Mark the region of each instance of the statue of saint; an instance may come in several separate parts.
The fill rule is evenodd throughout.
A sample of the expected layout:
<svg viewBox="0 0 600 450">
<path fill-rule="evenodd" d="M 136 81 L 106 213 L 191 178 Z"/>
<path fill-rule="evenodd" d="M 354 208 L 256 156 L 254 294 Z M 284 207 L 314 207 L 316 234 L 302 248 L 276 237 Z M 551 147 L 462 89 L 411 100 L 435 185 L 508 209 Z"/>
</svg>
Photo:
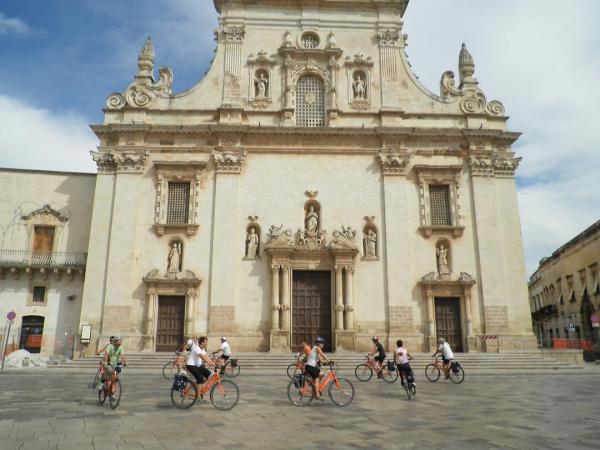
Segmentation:
<svg viewBox="0 0 600 450">
<path fill-rule="evenodd" d="M 178 242 L 173 242 L 169 252 L 168 261 L 168 272 L 181 272 L 180 268 L 181 252 Z"/>
<path fill-rule="evenodd" d="M 259 76 L 255 77 L 255 95 L 256 97 L 260 97 L 262 98 L 267 97 L 268 83 L 268 79 L 263 72 L 260 72 Z"/>
<path fill-rule="evenodd" d="M 438 267 L 438 273 L 441 274 L 446 274 L 450 273 L 450 272 L 447 261 L 447 249 L 442 245 L 440 245 L 437 250 L 436 252 L 438 259 L 437 257 Z"/>
<path fill-rule="evenodd" d="M 309 235 L 313 235 L 317 233 L 318 227 L 319 216 L 318 215 L 315 211 L 314 206 L 310 205 L 309 211 L 306 217 L 306 230 Z"/>
<path fill-rule="evenodd" d="M 365 246 L 365 256 L 370 257 L 376 257 L 376 250 L 377 236 L 373 229 L 369 229 L 367 233 L 364 238 Z"/>
<path fill-rule="evenodd" d="M 364 81 L 362 79 L 361 75 L 357 75 L 353 83 L 354 99 L 357 99 L 364 100 L 366 95 L 366 89 Z"/>
<path fill-rule="evenodd" d="M 250 228 L 250 229 L 247 235 L 246 244 L 247 244 L 246 257 L 253 259 L 257 257 L 258 246 L 259 242 L 259 238 L 254 228 Z"/>
</svg>

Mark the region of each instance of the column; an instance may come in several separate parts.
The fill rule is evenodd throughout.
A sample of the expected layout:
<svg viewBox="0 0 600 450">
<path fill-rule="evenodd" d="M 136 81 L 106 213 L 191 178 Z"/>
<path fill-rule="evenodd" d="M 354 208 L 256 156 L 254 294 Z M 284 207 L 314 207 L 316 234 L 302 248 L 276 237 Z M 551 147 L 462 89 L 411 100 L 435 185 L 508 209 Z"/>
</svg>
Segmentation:
<svg viewBox="0 0 600 450">
<path fill-rule="evenodd" d="M 342 272 L 343 268 L 337 264 L 335 267 L 335 299 L 336 307 L 335 305 L 336 323 L 336 331 L 340 331 L 344 329 L 344 320 L 343 313 L 344 309 L 343 300 L 343 285 Z"/>
<path fill-rule="evenodd" d="M 427 319 L 427 336 L 431 342 L 432 337 L 433 339 L 435 332 L 434 325 L 434 306 L 433 293 L 431 289 L 426 289 L 426 297 Z"/>
<path fill-rule="evenodd" d="M 473 337 L 472 314 L 471 297 L 470 289 L 465 286 L 464 298 L 465 310 L 465 314 L 467 325 L 467 336 L 469 339 Z"/>
<path fill-rule="evenodd" d="M 281 304 L 282 314 L 282 325 L 281 327 L 283 331 L 291 331 L 290 322 L 290 267 L 285 265 L 282 269 L 283 272 L 282 277 L 282 300 Z"/>
<path fill-rule="evenodd" d="M 353 305 L 354 300 L 353 287 L 353 275 L 354 269 L 350 266 L 346 266 L 345 270 L 346 278 L 346 296 L 345 301 L 346 321 L 346 330 L 354 330 Z"/>
<path fill-rule="evenodd" d="M 280 310 L 279 301 L 279 273 L 280 265 L 271 265 L 272 277 L 272 316 L 271 331 L 277 331 L 280 329 L 279 322 L 279 308 Z"/>
<path fill-rule="evenodd" d="M 145 321 L 145 335 L 144 350 L 149 351 L 154 351 L 154 336 L 155 338 L 154 324 L 157 296 L 155 288 L 149 288 L 147 298 L 148 305 L 147 306 Z"/>
<path fill-rule="evenodd" d="M 185 318 L 185 324 L 184 333 L 186 337 L 190 337 L 196 334 L 195 331 L 195 314 L 196 294 L 196 290 L 193 288 L 189 288 L 186 293 Z"/>
</svg>

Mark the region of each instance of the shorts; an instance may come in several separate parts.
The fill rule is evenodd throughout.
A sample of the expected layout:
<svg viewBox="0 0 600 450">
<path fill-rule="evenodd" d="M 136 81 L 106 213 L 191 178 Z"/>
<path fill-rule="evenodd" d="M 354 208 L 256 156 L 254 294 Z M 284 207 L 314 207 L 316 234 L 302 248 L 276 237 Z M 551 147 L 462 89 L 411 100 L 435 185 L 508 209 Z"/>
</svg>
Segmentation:
<svg viewBox="0 0 600 450">
<path fill-rule="evenodd" d="M 320 368 L 314 366 L 308 365 L 305 366 L 305 370 L 308 374 L 308 375 L 314 379 L 318 378 L 320 373 Z"/>
<path fill-rule="evenodd" d="M 222 354 L 221 356 L 221 360 L 222 359 L 225 361 L 229 360 L 230 356 L 227 356 Z"/>
<path fill-rule="evenodd" d="M 386 354 L 382 354 L 384 355 L 379 355 L 374 358 L 374 360 L 379 362 L 383 364 L 384 360 L 385 362 Z"/>
<path fill-rule="evenodd" d="M 115 369 L 114 366 L 113 366 L 108 363 L 103 363 L 104 370 L 107 377 L 111 377 Z"/>
<path fill-rule="evenodd" d="M 453 359 L 449 359 L 443 358 L 442 359 L 444 365 L 448 365 L 452 360 Z"/>
<path fill-rule="evenodd" d="M 404 364 L 399 364 L 398 367 L 399 372 L 404 373 L 408 373 L 412 372 L 412 370 L 409 363 L 402 363 Z"/>
<path fill-rule="evenodd" d="M 204 383 L 211 375 L 211 371 L 204 366 L 195 366 L 187 365 L 186 367 L 188 371 L 192 374 L 197 381 L 197 383 Z"/>
</svg>

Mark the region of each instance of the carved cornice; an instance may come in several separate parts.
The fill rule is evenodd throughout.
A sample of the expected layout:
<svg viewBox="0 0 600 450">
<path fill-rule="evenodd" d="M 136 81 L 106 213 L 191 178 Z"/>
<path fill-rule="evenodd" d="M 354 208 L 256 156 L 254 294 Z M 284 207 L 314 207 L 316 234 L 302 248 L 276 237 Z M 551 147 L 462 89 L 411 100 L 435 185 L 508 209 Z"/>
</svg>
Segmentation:
<svg viewBox="0 0 600 450">
<path fill-rule="evenodd" d="M 245 35 L 245 28 L 242 26 L 224 26 L 215 32 L 219 41 L 229 43 L 239 43 L 243 42 Z"/>
<path fill-rule="evenodd" d="M 183 286 L 187 289 L 196 287 L 200 285 L 201 281 L 193 271 L 187 270 L 181 272 L 161 274 L 158 269 L 153 269 L 142 279 L 149 287 L 154 288 L 159 287 L 162 285 L 179 285 Z"/>
<path fill-rule="evenodd" d="M 242 165 L 246 158 L 247 152 L 243 150 L 238 150 L 225 149 L 221 150 L 214 150 L 212 153 L 217 173 L 230 173 L 237 174 L 241 173 Z"/>
<path fill-rule="evenodd" d="M 514 157 L 514 153 L 510 152 L 502 153 L 473 153 L 468 155 L 466 159 L 471 169 L 472 176 L 499 177 L 504 177 L 511 178 L 515 176 L 515 173 L 522 159 L 521 157 Z"/>
<path fill-rule="evenodd" d="M 149 151 L 125 151 L 113 153 L 113 158 L 116 165 L 116 169 L 117 173 L 143 173 L 146 161 L 149 155 Z"/>
<path fill-rule="evenodd" d="M 396 47 L 400 39 L 401 35 L 399 30 L 385 29 L 387 30 L 379 30 L 377 34 L 377 39 L 380 46 L 385 47 Z"/>
<path fill-rule="evenodd" d="M 378 157 L 384 175 L 406 175 L 408 166 L 412 155 L 406 150 L 384 149 L 380 149 Z"/>
<path fill-rule="evenodd" d="M 68 219 L 68 217 L 60 212 L 54 209 L 50 205 L 46 204 L 44 206 L 26 215 L 22 216 L 22 220 L 28 220 L 36 216 L 43 215 L 52 215 L 61 222 L 66 222 Z"/>
</svg>

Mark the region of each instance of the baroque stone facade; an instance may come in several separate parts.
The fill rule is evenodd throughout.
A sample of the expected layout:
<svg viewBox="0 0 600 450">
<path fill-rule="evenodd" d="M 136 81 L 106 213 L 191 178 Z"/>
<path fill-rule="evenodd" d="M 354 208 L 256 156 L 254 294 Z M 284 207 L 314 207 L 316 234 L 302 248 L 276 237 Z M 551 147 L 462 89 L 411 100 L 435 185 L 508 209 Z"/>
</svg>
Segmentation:
<svg viewBox="0 0 600 450">
<path fill-rule="evenodd" d="M 164 66 L 154 78 L 155 51 L 149 38 L 138 56 L 138 70 L 126 91 L 108 97 L 103 124 L 92 127 L 101 142 L 92 156 L 98 165 L 90 243 L 80 324 L 93 327 L 90 353 L 112 334 L 124 335 L 129 349 L 167 350 L 185 335 L 227 335 L 236 350 L 288 350 L 320 333 L 327 337 L 330 350 L 368 348 L 371 336 L 379 335 L 390 344 L 401 336 L 415 351 L 430 350 L 442 334 L 463 352 L 486 349 L 478 335 L 501 334 L 503 348 L 521 348 L 534 342 L 529 314 L 514 174 L 519 160 L 510 149 L 520 134 L 508 131 L 503 105 L 487 99 L 474 76 L 475 62 L 464 44 L 458 56 L 459 85 L 450 71 L 442 73 L 439 95 L 426 90 L 411 71 L 405 54 L 406 38 L 402 29 L 407 0 L 318 0 L 295 2 L 280 0 L 214 0 L 220 18 L 215 59 L 205 77 L 189 91 L 172 94 L 172 71 Z"/>
</svg>

